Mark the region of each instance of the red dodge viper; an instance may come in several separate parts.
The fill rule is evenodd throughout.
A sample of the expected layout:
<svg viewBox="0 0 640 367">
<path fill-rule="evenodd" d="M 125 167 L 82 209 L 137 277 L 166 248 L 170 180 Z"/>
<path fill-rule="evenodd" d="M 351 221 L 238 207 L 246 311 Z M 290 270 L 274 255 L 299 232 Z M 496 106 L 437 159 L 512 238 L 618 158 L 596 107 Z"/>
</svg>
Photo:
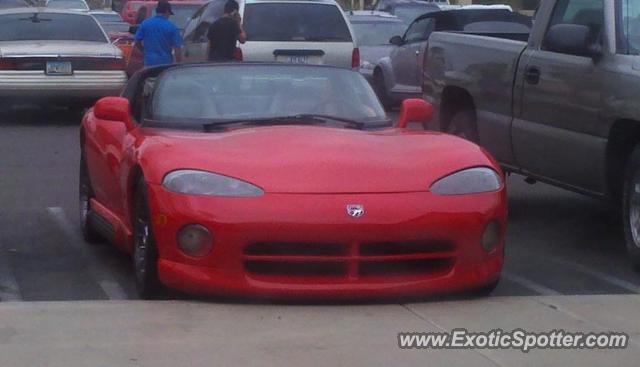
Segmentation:
<svg viewBox="0 0 640 367">
<path fill-rule="evenodd" d="M 140 296 L 151 299 L 166 287 L 194 294 L 239 295 L 286 298 L 359 298 L 413 296 L 464 290 L 485 293 L 497 285 L 504 259 L 504 238 L 506 223 L 506 193 L 503 174 L 494 160 L 477 145 L 447 134 L 407 129 L 407 123 L 429 121 L 433 108 L 423 100 L 405 100 L 395 125 L 388 118 L 371 88 L 358 72 L 331 67 L 282 64 L 185 64 L 144 69 L 133 76 L 120 97 L 101 98 L 82 120 L 79 192 L 83 234 L 88 242 L 106 238 L 132 255 Z"/>
</svg>

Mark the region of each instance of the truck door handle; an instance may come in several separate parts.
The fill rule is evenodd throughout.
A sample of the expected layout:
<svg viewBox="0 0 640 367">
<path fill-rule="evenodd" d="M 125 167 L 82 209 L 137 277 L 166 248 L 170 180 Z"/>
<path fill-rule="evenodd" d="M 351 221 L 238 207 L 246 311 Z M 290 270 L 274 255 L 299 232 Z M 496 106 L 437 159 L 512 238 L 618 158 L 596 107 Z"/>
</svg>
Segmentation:
<svg viewBox="0 0 640 367">
<path fill-rule="evenodd" d="M 534 84 L 534 85 L 539 83 L 540 73 L 539 69 L 535 67 L 530 67 L 525 70 L 525 78 L 526 82 L 530 84 Z"/>
</svg>

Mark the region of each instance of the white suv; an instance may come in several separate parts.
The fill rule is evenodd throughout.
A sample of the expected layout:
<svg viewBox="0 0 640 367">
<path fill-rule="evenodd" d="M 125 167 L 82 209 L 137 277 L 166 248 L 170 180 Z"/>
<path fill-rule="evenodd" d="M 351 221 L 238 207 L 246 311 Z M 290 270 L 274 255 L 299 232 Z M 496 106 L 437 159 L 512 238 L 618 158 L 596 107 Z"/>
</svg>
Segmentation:
<svg viewBox="0 0 640 367">
<path fill-rule="evenodd" d="M 240 11 L 243 21 L 243 27 L 247 35 L 247 43 L 239 45 L 243 61 L 273 62 L 274 61 L 295 63 L 322 64 L 348 68 L 359 68 L 359 52 L 347 18 L 337 3 L 332 0 L 247 0 L 240 3 Z M 187 25 L 184 33 L 185 45 L 185 58 L 187 62 L 207 61 L 207 33 L 209 25 L 222 15 L 226 0 L 213 0 L 205 5 L 196 12 Z"/>
</svg>

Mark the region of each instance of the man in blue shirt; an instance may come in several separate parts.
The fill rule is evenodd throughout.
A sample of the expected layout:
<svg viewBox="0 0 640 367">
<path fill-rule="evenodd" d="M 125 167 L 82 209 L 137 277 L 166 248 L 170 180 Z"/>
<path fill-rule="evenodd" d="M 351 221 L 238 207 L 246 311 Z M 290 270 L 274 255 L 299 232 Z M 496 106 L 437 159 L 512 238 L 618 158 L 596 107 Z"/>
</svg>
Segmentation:
<svg viewBox="0 0 640 367">
<path fill-rule="evenodd" d="M 173 23 L 168 20 L 173 13 L 169 2 L 162 0 L 158 2 L 156 9 L 156 16 L 150 18 L 141 23 L 135 35 L 136 44 L 142 46 L 144 54 L 144 65 L 147 67 L 156 65 L 169 64 L 174 62 L 174 54 L 176 62 L 182 62 L 182 40 L 179 29 Z"/>
</svg>

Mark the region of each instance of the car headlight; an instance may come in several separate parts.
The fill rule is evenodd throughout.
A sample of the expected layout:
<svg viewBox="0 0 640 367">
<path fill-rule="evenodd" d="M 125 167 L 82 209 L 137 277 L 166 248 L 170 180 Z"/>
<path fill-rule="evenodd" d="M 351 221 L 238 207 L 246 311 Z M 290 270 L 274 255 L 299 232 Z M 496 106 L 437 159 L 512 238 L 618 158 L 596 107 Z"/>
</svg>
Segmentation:
<svg viewBox="0 0 640 367">
<path fill-rule="evenodd" d="M 177 170 L 169 173 L 164 177 L 163 186 L 170 191 L 184 194 L 217 196 L 250 197 L 263 195 L 264 191 L 260 188 L 247 182 L 215 173 L 196 170 Z"/>
<path fill-rule="evenodd" d="M 502 186 L 502 181 L 498 173 L 491 169 L 486 167 L 477 167 L 456 172 L 440 179 L 431 186 L 430 191 L 436 194 L 443 195 L 456 195 L 489 192 L 499 190 Z"/>
</svg>

